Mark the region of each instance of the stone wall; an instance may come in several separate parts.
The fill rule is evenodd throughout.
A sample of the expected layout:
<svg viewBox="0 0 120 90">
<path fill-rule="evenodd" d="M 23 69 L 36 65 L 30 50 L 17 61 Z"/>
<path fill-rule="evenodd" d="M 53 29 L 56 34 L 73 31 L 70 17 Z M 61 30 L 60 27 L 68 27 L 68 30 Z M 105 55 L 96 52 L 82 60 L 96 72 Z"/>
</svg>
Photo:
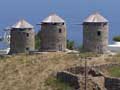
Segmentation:
<svg viewBox="0 0 120 90">
<path fill-rule="evenodd" d="M 87 86 L 89 90 L 120 90 L 120 78 L 116 78 L 108 77 L 101 72 L 100 70 L 109 68 L 115 66 L 120 66 L 120 64 L 103 64 L 105 65 L 93 66 L 88 66 L 87 69 L 87 82 L 88 86 Z M 72 86 L 76 88 L 80 88 L 78 89 L 79 90 L 79 89 L 82 90 L 81 88 L 84 88 L 84 83 L 85 75 L 84 77 L 85 73 L 85 68 L 82 66 L 75 66 L 77 67 L 73 67 L 69 68 L 62 72 L 58 72 L 57 74 L 57 78 L 62 80 L 67 83 L 68 83 Z"/>
<path fill-rule="evenodd" d="M 74 88 L 76 89 L 74 90 L 83 90 L 85 86 L 85 77 L 82 75 L 76 75 L 66 71 L 62 71 L 64 72 L 58 72 L 57 75 L 57 79 L 61 80 L 66 83 L 67 83 Z M 103 82 L 101 81 L 105 81 L 103 79 L 103 77 L 93 78 L 92 79 L 90 75 L 90 78 L 88 75 L 87 80 L 87 90 L 103 90 L 104 86 L 103 87 Z M 99 82 L 100 80 L 100 84 Z"/>
<path fill-rule="evenodd" d="M 79 84 L 79 80 L 77 76 L 71 73 L 67 72 L 58 72 L 57 75 L 57 79 L 59 79 L 67 83 L 71 86 L 77 89 L 80 88 Z"/>
<path fill-rule="evenodd" d="M 106 53 L 108 49 L 107 50 L 108 40 L 108 24 L 106 23 L 84 23 L 83 26 L 83 45 L 84 51 L 91 52 L 102 53 Z"/>
<path fill-rule="evenodd" d="M 40 51 L 65 51 L 66 49 L 67 38 L 65 37 L 67 37 L 66 34 L 66 26 L 63 22 L 63 25 L 62 23 L 58 24 L 60 23 L 51 24 L 53 23 L 49 24 L 51 23 L 45 24 L 43 23 L 41 26 L 41 30 L 40 34 L 41 44 Z"/>
<path fill-rule="evenodd" d="M 97 72 L 98 71 L 103 77 L 104 75 L 101 71 L 102 69 L 106 69 L 114 66 L 120 66 L 120 64 L 102 64 L 104 65 L 91 66 L 87 66 L 87 71 L 89 72 L 91 70 L 96 71 Z M 73 67 L 66 69 L 66 71 L 76 74 L 84 74 L 85 68 L 84 66 L 75 66 L 77 67 Z"/>
<path fill-rule="evenodd" d="M 107 89 L 108 90 L 120 90 L 120 78 L 117 78 L 105 77 L 105 86 Z"/>
<path fill-rule="evenodd" d="M 11 41 L 10 46 L 10 54 L 15 53 L 24 53 L 35 49 L 35 34 L 33 29 L 12 29 L 11 32 L 11 36 L 10 43 Z"/>
</svg>

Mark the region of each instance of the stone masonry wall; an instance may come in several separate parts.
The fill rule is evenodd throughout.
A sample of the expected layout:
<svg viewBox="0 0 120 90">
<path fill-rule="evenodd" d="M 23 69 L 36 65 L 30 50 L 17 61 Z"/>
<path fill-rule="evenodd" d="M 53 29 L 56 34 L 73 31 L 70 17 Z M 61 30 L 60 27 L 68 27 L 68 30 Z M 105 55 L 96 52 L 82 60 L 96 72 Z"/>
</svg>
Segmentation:
<svg viewBox="0 0 120 90">
<path fill-rule="evenodd" d="M 57 75 L 57 79 L 59 79 L 67 83 L 69 83 L 69 85 L 77 89 L 80 88 L 79 84 L 78 80 L 79 81 L 78 77 L 75 75 L 71 73 L 67 72 L 58 72 Z"/>
<path fill-rule="evenodd" d="M 104 87 L 105 88 L 108 90 L 120 90 L 120 78 L 115 78 L 106 76 L 99 70 L 103 69 L 107 68 L 105 69 L 115 66 L 120 66 L 119 64 L 106 64 L 104 65 L 96 66 L 92 67 L 88 67 L 87 72 L 88 70 L 88 75 L 90 75 L 94 78 L 96 78 L 99 77 L 97 78 L 101 77 L 102 78 L 103 76 L 104 80 L 104 83 L 102 83 Z M 71 75 L 76 76 L 76 77 L 77 78 L 78 77 L 77 76 L 82 75 L 84 76 L 84 67 L 78 66 L 76 67 L 74 67 L 66 69 L 66 71 L 71 73 Z M 69 74 L 70 73 L 66 74 L 64 71 L 64 75 L 63 73 L 59 74 L 59 76 L 62 75 L 62 79 L 66 79 L 66 78 Z M 69 76 L 70 83 L 74 83 L 72 82 L 75 81 L 70 79 L 72 77 L 70 77 Z M 77 79 L 76 79 L 76 80 L 78 83 L 79 81 L 78 82 Z M 95 84 L 98 80 L 95 82 L 94 82 Z M 103 90 L 104 90 L 104 89 L 100 89 Z M 96 81 L 94 79 L 93 80 Z M 80 79 L 79 77 L 79 79 L 78 80 Z"/>
<path fill-rule="evenodd" d="M 105 86 L 107 89 L 108 90 L 120 90 L 120 78 L 117 78 L 105 77 Z"/>
<path fill-rule="evenodd" d="M 64 72 L 58 72 L 57 75 L 57 79 L 61 80 L 66 83 L 67 83 L 74 88 L 76 89 L 74 90 L 83 90 L 85 86 L 85 77 L 82 75 L 76 75 L 66 71 L 62 71 Z M 101 82 L 101 77 L 97 77 L 99 78 L 94 80 L 93 78 L 89 77 L 87 77 L 87 90 L 102 90 L 104 89 L 101 89 L 105 87 L 101 87 L 104 85 L 101 86 L 99 83 L 95 82 L 95 80 L 99 81 L 100 80 Z"/>
<path fill-rule="evenodd" d="M 40 51 L 65 51 L 66 47 L 66 40 L 67 42 L 66 33 L 66 25 L 64 24 L 65 25 L 61 24 L 54 24 L 56 25 L 52 24 L 42 24 L 41 29 L 40 36 L 41 42 L 41 46 Z"/>
<path fill-rule="evenodd" d="M 108 24 L 106 23 L 84 23 L 83 28 L 83 45 L 84 51 L 91 52 L 102 53 L 106 53 L 108 49 L 107 50 L 108 40 Z"/>
<path fill-rule="evenodd" d="M 21 29 L 23 30 L 19 29 L 15 29 L 11 30 L 11 38 L 10 42 L 11 40 L 10 47 L 10 51 L 11 55 L 13 53 L 24 53 L 35 49 L 35 34 L 33 29 Z"/>
</svg>

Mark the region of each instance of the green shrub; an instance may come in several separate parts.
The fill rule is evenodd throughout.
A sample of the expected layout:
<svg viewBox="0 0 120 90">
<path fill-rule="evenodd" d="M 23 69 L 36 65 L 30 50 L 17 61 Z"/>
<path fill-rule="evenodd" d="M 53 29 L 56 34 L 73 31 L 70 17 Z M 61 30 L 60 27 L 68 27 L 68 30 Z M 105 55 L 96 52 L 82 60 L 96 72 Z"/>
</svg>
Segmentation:
<svg viewBox="0 0 120 90">
<path fill-rule="evenodd" d="M 108 71 L 112 77 L 120 77 L 120 66 L 114 66 L 110 68 L 109 67 Z"/>
<path fill-rule="evenodd" d="M 40 47 L 40 32 L 38 32 L 35 36 L 35 49 L 39 49 Z"/>
<path fill-rule="evenodd" d="M 75 49 L 74 48 L 74 44 L 75 45 L 74 41 L 67 40 L 67 48 L 71 50 Z"/>
<path fill-rule="evenodd" d="M 59 80 L 54 77 L 50 77 L 45 81 L 45 85 L 48 86 L 52 87 L 53 89 L 54 90 L 73 90 L 72 86 L 71 88 L 67 83 L 65 83 L 61 80 Z"/>
<path fill-rule="evenodd" d="M 115 36 L 113 39 L 113 41 L 120 41 L 120 36 Z"/>
</svg>

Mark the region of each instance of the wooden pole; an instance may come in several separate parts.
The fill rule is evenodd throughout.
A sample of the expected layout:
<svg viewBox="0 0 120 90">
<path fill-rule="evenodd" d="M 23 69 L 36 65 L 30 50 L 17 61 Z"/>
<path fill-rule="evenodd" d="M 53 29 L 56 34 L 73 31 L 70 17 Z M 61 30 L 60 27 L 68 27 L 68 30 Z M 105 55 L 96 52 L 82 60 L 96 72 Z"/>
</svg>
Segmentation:
<svg viewBox="0 0 120 90">
<path fill-rule="evenodd" d="M 87 90 L 87 59 L 85 57 L 85 88 L 83 89 Z"/>
</svg>

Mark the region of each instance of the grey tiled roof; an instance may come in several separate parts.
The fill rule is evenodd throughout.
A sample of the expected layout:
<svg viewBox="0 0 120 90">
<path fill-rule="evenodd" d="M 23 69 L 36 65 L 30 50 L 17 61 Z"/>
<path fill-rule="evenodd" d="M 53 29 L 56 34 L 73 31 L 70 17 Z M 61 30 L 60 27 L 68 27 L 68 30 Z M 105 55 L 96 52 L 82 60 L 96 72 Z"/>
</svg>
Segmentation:
<svg viewBox="0 0 120 90">
<path fill-rule="evenodd" d="M 62 18 L 55 14 L 52 14 L 50 15 L 41 22 L 43 23 L 61 23 L 65 22 Z"/>
<path fill-rule="evenodd" d="M 17 23 L 10 27 L 13 28 L 35 28 L 33 26 L 23 19 L 17 22 Z"/>
<path fill-rule="evenodd" d="M 101 22 L 107 22 L 109 21 L 97 12 L 94 13 L 86 18 L 84 21 L 85 22 L 92 22 L 96 23 Z"/>
</svg>

